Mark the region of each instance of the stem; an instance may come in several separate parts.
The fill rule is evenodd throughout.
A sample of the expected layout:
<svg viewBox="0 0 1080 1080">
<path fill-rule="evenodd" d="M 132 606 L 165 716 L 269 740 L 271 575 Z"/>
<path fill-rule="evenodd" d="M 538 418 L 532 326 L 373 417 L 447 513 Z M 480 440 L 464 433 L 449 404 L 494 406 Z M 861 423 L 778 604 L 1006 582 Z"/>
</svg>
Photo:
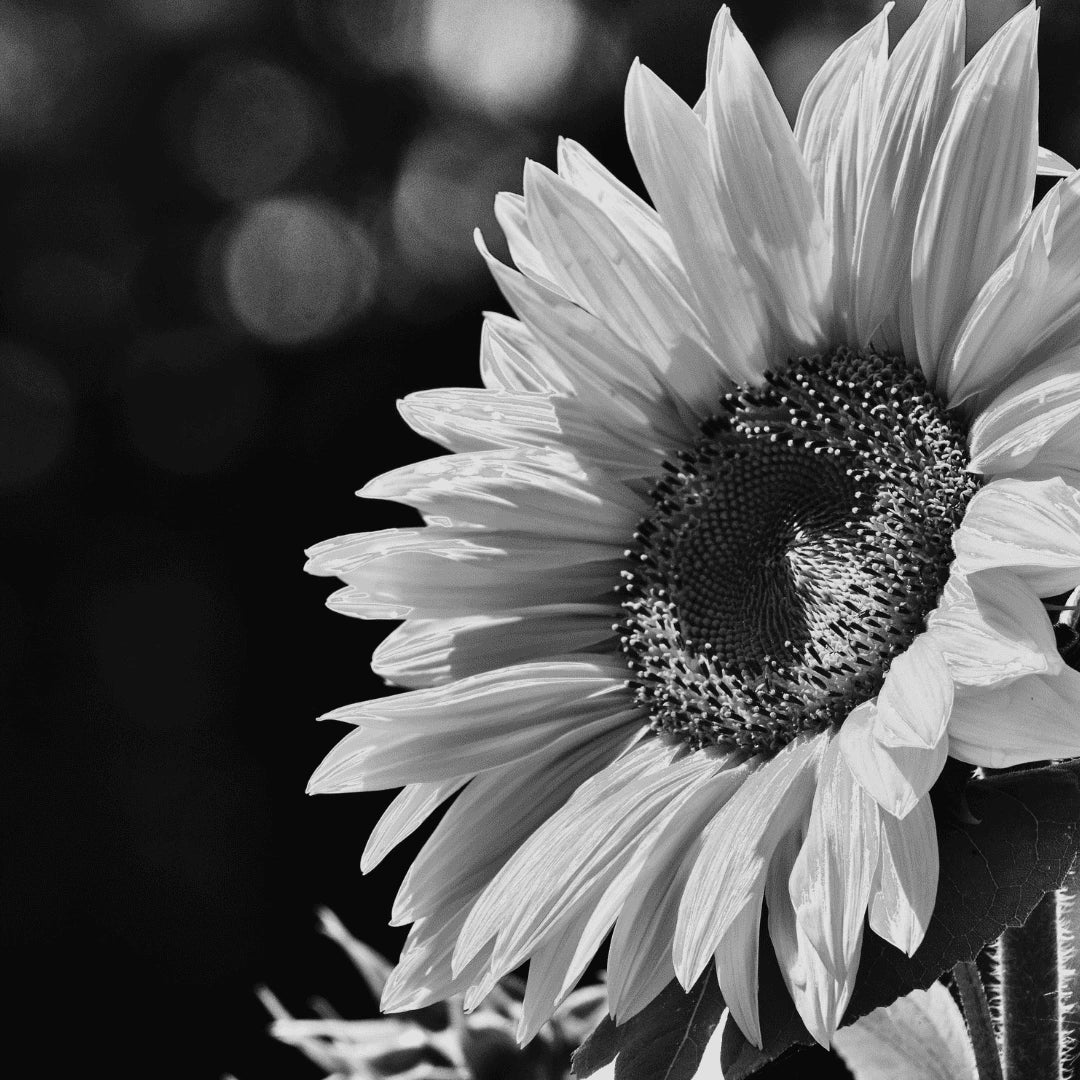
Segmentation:
<svg viewBox="0 0 1080 1080">
<path fill-rule="evenodd" d="M 1060 1041 L 1063 1076 L 1067 1075 L 1069 1064 L 1075 1055 L 1080 1029 L 1080 968 L 1077 963 L 1077 949 L 1080 932 L 1080 862 L 1075 862 L 1057 894 L 1058 1001 Z"/>
<path fill-rule="evenodd" d="M 983 983 L 975 962 L 959 962 L 952 970 L 952 975 L 961 998 L 964 1016 L 974 1050 L 979 1080 L 1003 1080 L 1003 1076 L 998 1044 Z"/>
<path fill-rule="evenodd" d="M 1006 1080 L 1058 1080 L 1061 1076 L 1061 1053 L 1058 1008 L 1058 989 L 1057 901 L 1054 893 L 1049 893 L 1039 903 L 1024 926 L 1007 929 L 1002 936 L 1000 946 L 1002 1026 L 1002 1045 Z"/>
</svg>

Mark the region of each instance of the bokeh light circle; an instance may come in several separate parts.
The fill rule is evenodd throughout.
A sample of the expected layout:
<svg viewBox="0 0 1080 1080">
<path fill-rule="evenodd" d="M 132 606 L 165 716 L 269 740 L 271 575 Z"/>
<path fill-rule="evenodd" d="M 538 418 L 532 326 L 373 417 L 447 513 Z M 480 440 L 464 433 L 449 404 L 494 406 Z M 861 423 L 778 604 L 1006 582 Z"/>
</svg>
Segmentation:
<svg viewBox="0 0 1080 1080">
<path fill-rule="evenodd" d="M 423 56 L 428 75 L 447 93 L 469 105 L 497 114 L 544 109 L 566 87 L 583 41 L 584 19 L 574 0 L 427 0 L 423 36 Z"/>
<path fill-rule="evenodd" d="M 7 340 L 0 340 L 0 493 L 25 488 L 44 478 L 68 448 L 72 431 L 72 393 L 67 380 L 57 365 L 45 356 L 21 344 Z"/>
<path fill-rule="evenodd" d="M 325 126 L 322 103 L 307 82 L 299 75 L 278 64 L 247 56 L 221 56 L 190 71 L 174 98 L 172 105 L 175 150 L 180 161 L 196 181 L 217 197 L 231 202 L 269 194 L 292 177 L 316 149 Z"/>
<path fill-rule="evenodd" d="M 499 251 L 501 232 L 497 229 L 493 206 L 498 190 L 520 188 L 522 164 L 528 148 L 502 134 L 481 126 L 450 123 L 423 131 L 408 149 L 398 175 L 391 205 L 391 223 L 397 254 L 412 274 L 424 282 L 452 290 L 487 284 L 487 272 L 474 244 L 473 233 L 478 226 Z"/>
<path fill-rule="evenodd" d="M 225 297 L 232 314 L 250 334 L 278 346 L 296 346 L 327 337 L 343 327 L 367 307 L 374 293 L 378 270 L 375 249 L 359 224 L 337 209 L 312 197 L 269 198 L 247 208 L 235 223 L 223 246 L 220 267 Z"/>
</svg>

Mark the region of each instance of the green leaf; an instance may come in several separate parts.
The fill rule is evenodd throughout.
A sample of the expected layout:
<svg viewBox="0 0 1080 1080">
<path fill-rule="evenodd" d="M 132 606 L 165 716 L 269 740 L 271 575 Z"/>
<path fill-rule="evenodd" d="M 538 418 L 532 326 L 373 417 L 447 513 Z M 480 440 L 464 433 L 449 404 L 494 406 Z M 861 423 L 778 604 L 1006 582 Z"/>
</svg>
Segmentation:
<svg viewBox="0 0 1080 1080">
<path fill-rule="evenodd" d="M 575 1077 L 584 1080 L 614 1059 L 619 1049 L 619 1030 L 610 1016 L 605 1016 L 599 1024 L 572 1055 L 572 1070 Z"/>
<path fill-rule="evenodd" d="M 576 1077 L 585 1078 L 617 1055 L 614 1080 L 693 1080 L 708 1041 L 719 1023 L 724 1005 L 711 964 L 688 994 L 674 981 L 644 1009 L 622 1025 L 616 1026 L 608 1020 L 602 1023 L 572 1059 Z"/>
<path fill-rule="evenodd" d="M 852 1001 L 844 1020 L 845 1024 L 916 989 L 925 989 L 959 961 L 972 961 L 985 946 L 998 938 L 1007 927 L 1022 925 L 1042 897 L 1060 886 L 1080 848 L 1080 760 L 1066 764 L 1004 773 L 970 783 L 964 792 L 970 815 L 939 812 L 949 803 L 934 798 L 940 815 L 938 832 L 941 872 L 934 914 L 922 945 L 910 959 L 867 929 L 864 938 L 859 972 Z M 765 1042 L 761 1051 L 749 1044 L 733 1024 L 725 1025 L 722 1058 L 725 1080 L 741 1080 L 791 1048 L 812 1041 L 793 1011 L 766 981 L 776 979 L 766 961 L 772 949 L 763 947 L 761 985 Z"/>
</svg>

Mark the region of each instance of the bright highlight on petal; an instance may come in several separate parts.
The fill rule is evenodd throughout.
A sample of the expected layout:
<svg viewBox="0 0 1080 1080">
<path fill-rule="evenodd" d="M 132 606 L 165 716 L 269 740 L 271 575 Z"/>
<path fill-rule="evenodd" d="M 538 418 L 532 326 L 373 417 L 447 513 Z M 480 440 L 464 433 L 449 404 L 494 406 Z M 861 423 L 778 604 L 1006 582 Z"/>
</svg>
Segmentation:
<svg viewBox="0 0 1080 1080">
<path fill-rule="evenodd" d="M 948 990 L 938 981 L 926 991 L 916 990 L 887 1007 L 878 1009 L 836 1033 L 833 1044 L 858 1080 L 890 1080 L 901 1075 L 912 1080 L 977 1080 L 978 1074 L 974 1053 L 961 1012 Z"/>
<path fill-rule="evenodd" d="M 556 171 L 526 162 L 522 194 L 500 193 L 495 206 L 513 264 L 477 244 L 515 316 L 487 313 L 481 334 L 481 388 L 420 389 L 399 403 L 406 423 L 449 453 L 371 479 L 359 494 L 413 506 L 425 525 L 344 536 L 312 547 L 308 571 L 344 581 L 328 605 L 352 617 L 403 620 L 376 651 L 371 667 L 400 692 L 333 711 L 353 727 L 312 776 L 313 793 L 402 787 L 364 849 L 365 872 L 438 813 L 393 905 L 392 921 L 413 927 L 383 991 L 384 1009 L 414 1009 L 457 993 L 473 1009 L 509 971 L 529 963 L 517 1038 L 530 1039 L 560 1007 L 608 934 L 610 1009 L 621 1022 L 639 1015 L 674 977 L 687 989 L 712 967 L 734 1024 L 759 1044 L 772 1003 L 758 1000 L 759 948 L 772 949 L 797 1013 L 819 1043 L 846 1045 L 865 1071 L 949 1035 L 915 998 L 896 1006 L 903 1043 L 882 1054 L 837 1028 L 853 992 L 867 931 L 912 955 L 934 918 L 939 860 L 931 791 L 949 757 L 992 769 L 1080 754 L 1080 675 L 1064 663 L 1049 614 L 1080 580 L 1080 178 L 1038 142 L 1037 8 L 1024 7 L 966 65 L 964 0 L 929 0 L 889 55 L 889 5 L 830 57 L 808 88 L 793 130 L 726 6 L 714 21 L 702 96 L 692 107 L 639 61 L 629 71 L 624 102 L 628 142 L 649 199 L 642 198 L 576 142 L 559 142 Z M 1035 175 L 1064 177 L 1032 208 Z"/>
</svg>

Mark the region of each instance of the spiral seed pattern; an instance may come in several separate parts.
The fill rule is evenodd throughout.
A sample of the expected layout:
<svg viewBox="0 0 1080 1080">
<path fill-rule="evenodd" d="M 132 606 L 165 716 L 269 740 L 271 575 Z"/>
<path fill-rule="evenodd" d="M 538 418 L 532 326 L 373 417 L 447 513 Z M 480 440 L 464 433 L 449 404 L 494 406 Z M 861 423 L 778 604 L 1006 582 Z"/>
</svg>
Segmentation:
<svg viewBox="0 0 1080 1080">
<path fill-rule="evenodd" d="M 952 560 L 951 537 L 980 481 L 967 471 L 965 431 L 930 390 L 917 366 L 902 358 L 839 348 L 827 354 L 795 359 L 757 388 L 740 388 L 724 395 L 695 446 L 668 463 L 652 493 L 653 507 L 634 535 L 622 586 L 624 620 L 617 627 L 639 701 L 648 707 L 653 727 L 692 745 L 727 744 L 755 752 L 774 752 L 801 732 L 841 723 L 855 705 L 877 694 L 892 659 L 908 647 L 939 598 Z"/>
</svg>

